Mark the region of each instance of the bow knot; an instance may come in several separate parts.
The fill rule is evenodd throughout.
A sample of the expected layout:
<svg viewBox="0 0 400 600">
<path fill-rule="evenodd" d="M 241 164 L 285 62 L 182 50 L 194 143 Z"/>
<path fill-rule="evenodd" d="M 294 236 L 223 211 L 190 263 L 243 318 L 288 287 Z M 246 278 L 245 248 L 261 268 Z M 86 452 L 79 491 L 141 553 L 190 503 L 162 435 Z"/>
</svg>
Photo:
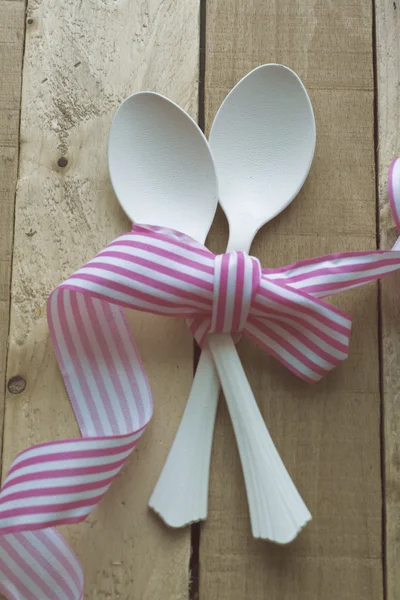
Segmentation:
<svg viewBox="0 0 400 600">
<path fill-rule="evenodd" d="M 259 287 L 262 273 L 260 263 L 257 259 L 241 251 L 234 251 L 215 256 L 214 265 L 214 276 L 213 299 L 210 333 L 226 333 L 237 334 L 243 331 L 248 317 L 253 299 Z"/>
</svg>

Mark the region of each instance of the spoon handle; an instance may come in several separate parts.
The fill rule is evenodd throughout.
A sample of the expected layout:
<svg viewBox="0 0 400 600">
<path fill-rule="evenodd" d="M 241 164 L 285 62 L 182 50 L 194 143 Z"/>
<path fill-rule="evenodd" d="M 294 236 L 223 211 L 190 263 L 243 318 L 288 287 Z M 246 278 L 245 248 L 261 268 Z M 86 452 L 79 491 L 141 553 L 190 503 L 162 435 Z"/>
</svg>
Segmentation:
<svg viewBox="0 0 400 600">
<path fill-rule="evenodd" d="M 311 518 L 310 513 L 298 492 L 285 467 L 266 427 L 247 379 L 232 339 L 229 335 L 223 334 L 208 335 L 208 344 L 215 363 L 227 403 L 237 441 L 248 497 L 253 537 L 267 539 L 280 544 L 290 543 Z"/>
<path fill-rule="evenodd" d="M 186 407 L 173 443 L 162 471 L 149 501 L 149 505 L 162 519 L 166 524 L 172 527 L 182 527 L 191 523 L 207 518 L 208 496 L 208 485 L 211 453 L 216 411 L 220 389 L 220 384 L 212 357 L 208 349 L 204 349 L 201 354 L 196 373 Z"/>
<path fill-rule="evenodd" d="M 214 425 L 221 380 L 237 440 L 247 491 L 253 533 L 254 537 L 268 539 L 277 543 L 287 543 L 294 539 L 299 532 L 312 517 L 292 481 L 278 453 L 265 425 L 237 353 L 236 348 L 230 336 L 221 334 L 215 334 L 208 337 L 210 351 L 206 349 L 202 352 L 187 405 L 174 441 L 163 469 L 149 502 L 150 507 L 171 527 L 180 527 L 206 518 L 208 483 Z M 217 364 L 218 376 L 215 368 Z"/>
</svg>

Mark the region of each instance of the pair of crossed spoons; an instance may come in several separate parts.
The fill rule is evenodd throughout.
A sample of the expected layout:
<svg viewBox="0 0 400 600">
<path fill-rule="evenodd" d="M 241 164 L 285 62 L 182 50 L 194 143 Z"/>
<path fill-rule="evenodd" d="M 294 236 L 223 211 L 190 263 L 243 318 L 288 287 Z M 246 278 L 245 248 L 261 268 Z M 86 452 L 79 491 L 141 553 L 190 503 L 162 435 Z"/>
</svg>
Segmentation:
<svg viewBox="0 0 400 600">
<path fill-rule="evenodd" d="M 136 223 L 164 226 L 178 230 L 203 243 L 211 226 L 219 200 L 228 220 L 230 233 L 227 251 L 239 250 L 248 252 L 258 230 L 288 206 L 298 193 L 308 174 L 314 154 L 316 137 L 314 116 L 310 100 L 301 81 L 293 71 L 281 65 L 269 64 L 257 68 L 241 80 L 226 97 L 214 120 L 208 142 L 195 122 L 173 102 L 155 93 L 141 92 L 128 97 L 118 109 L 111 128 L 109 143 L 109 165 L 111 180 L 119 202 L 130 219 Z M 209 334 L 201 356 L 185 411 L 165 465 L 149 502 L 151 508 L 171 527 L 180 527 L 206 518 L 211 450 L 216 410 L 221 382 L 236 436 L 247 490 L 253 536 L 283 544 L 292 541 L 312 517 L 289 475 L 268 432 L 245 374 L 230 334 Z"/>
</svg>

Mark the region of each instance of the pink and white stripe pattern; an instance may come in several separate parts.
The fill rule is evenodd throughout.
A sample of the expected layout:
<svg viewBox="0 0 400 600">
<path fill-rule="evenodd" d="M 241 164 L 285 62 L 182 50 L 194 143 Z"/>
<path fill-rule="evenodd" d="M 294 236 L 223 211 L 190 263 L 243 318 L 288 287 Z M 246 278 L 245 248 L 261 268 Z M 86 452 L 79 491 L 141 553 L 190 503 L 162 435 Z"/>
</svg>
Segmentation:
<svg viewBox="0 0 400 600">
<path fill-rule="evenodd" d="M 299 262 L 279 269 L 261 269 L 258 260 L 240 252 L 215 256 L 204 247 L 181 233 L 156 227 L 134 226 L 131 233 L 123 234 L 53 292 L 48 301 L 48 323 L 57 358 L 83 437 L 35 446 L 21 453 L 13 463 L 0 493 L 0 591 L 10 600 L 80 600 L 83 596 L 83 575 L 78 559 L 53 526 L 78 522 L 84 519 L 103 496 L 135 447 L 152 415 L 152 400 L 147 378 L 124 314 L 126 308 L 185 318 L 197 340 L 204 344 L 208 333 L 217 332 L 248 335 L 302 379 L 315 382 L 347 357 L 351 323 L 350 316 L 320 299 L 374 280 L 400 268 L 400 250 L 382 251 L 336 254 Z M 389 192 L 396 223 L 400 231 L 400 159 L 391 165 Z"/>
<path fill-rule="evenodd" d="M 1 536 L 0 557 L 0 591 L 8 600 L 81 600 L 83 596 L 83 571 L 77 558 L 60 534 L 54 529 L 44 529 L 33 532 L 29 531 Z"/>
<path fill-rule="evenodd" d="M 260 284 L 261 278 L 261 268 L 258 259 L 248 256 L 245 252 L 235 251 L 214 257 L 214 266 L 213 303 L 211 322 L 209 333 L 239 333 L 244 329 L 251 307 L 252 300 Z"/>
</svg>

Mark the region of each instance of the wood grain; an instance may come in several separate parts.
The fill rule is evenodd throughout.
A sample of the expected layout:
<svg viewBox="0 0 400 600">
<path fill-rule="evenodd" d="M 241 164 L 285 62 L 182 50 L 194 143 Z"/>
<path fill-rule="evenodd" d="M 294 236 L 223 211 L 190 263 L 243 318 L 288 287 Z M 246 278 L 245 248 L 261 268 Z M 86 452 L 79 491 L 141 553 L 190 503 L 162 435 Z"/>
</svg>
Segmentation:
<svg viewBox="0 0 400 600">
<path fill-rule="evenodd" d="M 26 378 L 27 386 L 22 394 L 7 397 L 5 421 L 5 450 L 3 476 L 17 452 L 34 443 L 76 436 L 78 431 L 49 340 L 45 313 L 47 297 L 53 288 L 129 226 L 112 192 L 107 170 L 107 138 L 112 117 L 121 100 L 134 91 L 149 89 L 168 95 L 196 117 L 198 80 L 198 0 L 116 2 L 112 1 L 94 2 L 47 0 L 31 0 L 28 5 L 28 20 L 23 77 L 20 167 L 17 196 L 8 377 L 18 374 Z M 82 561 L 86 578 L 86 599 L 182 600 L 188 596 L 190 530 L 170 531 L 147 509 L 147 502 L 165 458 L 190 388 L 192 377 L 192 340 L 182 321 L 136 314 L 132 317 L 132 325 L 150 378 L 155 400 L 155 417 L 138 450 L 105 498 L 85 523 L 62 530 Z"/>
<path fill-rule="evenodd" d="M 398 274 L 381 282 L 382 350 L 383 399 L 384 413 L 384 465 L 386 512 L 386 530 L 385 543 L 387 586 L 387 600 L 394 600 L 400 597 L 400 574 L 398 566 L 400 559 L 400 416 L 399 412 L 400 384 L 398 357 L 400 349 L 400 278 Z M 375 0 L 376 24 L 376 41 L 378 112 L 378 187 L 380 242 L 382 248 L 392 247 L 397 235 L 387 196 L 387 175 L 390 162 L 400 154 L 400 5 L 391 0 Z"/>
<path fill-rule="evenodd" d="M 244 598 L 278 600 L 380 600 L 383 596 L 381 539 L 380 414 L 377 315 L 377 285 L 371 285 L 335 299 L 336 304 L 350 311 L 354 318 L 350 358 L 315 387 L 301 382 L 245 340 L 241 345 L 241 355 L 265 420 L 282 456 L 313 515 L 313 521 L 292 545 L 280 548 L 251 538 L 246 496 L 241 469 L 225 404 L 220 404 L 213 455 L 209 516 L 201 531 L 200 556 L 200 600 L 240 600 Z M 319 0 L 297 0 L 281 3 L 270 0 L 217 0 L 207 3 L 207 26 L 205 92 L 206 122 L 208 130 L 217 109 L 227 92 L 246 72 L 260 64 L 278 61 L 296 70 L 309 89 L 317 124 L 317 151 L 309 179 L 295 203 L 259 234 L 252 250 L 266 266 L 283 265 L 298 259 L 335 251 L 370 249 L 376 248 L 374 154 L 374 105 L 371 2 L 357 0 L 330 2 Z M 210 239 L 215 250 L 223 251 L 227 225 L 221 215 Z"/>
<path fill-rule="evenodd" d="M 24 20 L 25 12 L 24 0 L 12 2 L 3 0 L 0 3 L 0 79 L 1 83 L 0 100 L 0 249 L 0 380 L 1 384 L 0 397 L 0 431 L 2 431 L 4 414 L 6 362 L 9 327 L 10 297 L 10 283 L 13 241 L 15 195 L 18 163 L 19 139 L 19 124 L 22 62 L 25 24 Z"/>
</svg>

